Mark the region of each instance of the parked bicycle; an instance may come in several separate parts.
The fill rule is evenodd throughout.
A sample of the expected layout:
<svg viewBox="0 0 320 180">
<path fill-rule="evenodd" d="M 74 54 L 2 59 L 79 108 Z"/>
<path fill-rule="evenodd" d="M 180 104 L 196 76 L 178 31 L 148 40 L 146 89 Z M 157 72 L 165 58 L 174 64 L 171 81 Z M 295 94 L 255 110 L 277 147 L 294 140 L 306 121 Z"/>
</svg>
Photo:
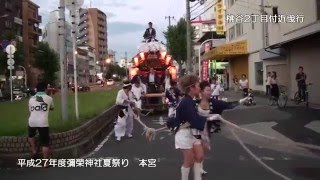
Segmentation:
<svg viewBox="0 0 320 180">
<path fill-rule="evenodd" d="M 288 99 L 287 92 L 287 87 L 285 86 L 279 85 L 279 98 L 273 97 L 275 96 L 271 96 L 268 98 L 268 102 L 270 106 L 272 106 L 276 103 L 279 108 L 285 108 L 287 104 Z"/>
<path fill-rule="evenodd" d="M 305 98 L 302 98 L 299 93 L 299 91 L 296 92 L 294 96 L 294 101 L 297 105 L 301 103 L 301 102 L 305 102 L 306 103 L 306 107 L 309 107 L 309 95 L 308 86 L 310 86 L 313 84 L 311 83 L 310 83 L 306 85 Z"/>
</svg>

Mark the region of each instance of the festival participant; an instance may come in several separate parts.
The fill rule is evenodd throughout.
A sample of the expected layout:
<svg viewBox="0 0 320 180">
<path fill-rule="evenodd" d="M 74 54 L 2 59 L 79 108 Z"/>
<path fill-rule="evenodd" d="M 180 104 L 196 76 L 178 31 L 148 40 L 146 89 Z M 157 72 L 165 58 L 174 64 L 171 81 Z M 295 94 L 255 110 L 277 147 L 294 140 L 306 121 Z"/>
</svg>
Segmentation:
<svg viewBox="0 0 320 180">
<path fill-rule="evenodd" d="M 227 102 L 219 100 L 217 100 L 213 95 L 212 97 L 210 83 L 206 81 L 204 81 L 200 83 L 200 93 L 201 99 L 196 100 L 196 105 L 199 115 L 206 117 L 210 116 L 211 115 L 221 115 L 223 111 L 227 109 L 231 109 L 237 106 L 245 101 L 246 100 L 242 99 L 238 102 Z M 204 129 L 201 134 L 201 142 L 203 146 L 204 150 L 204 152 L 206 152 L 210 151 L 211 147 L 210 146 L 210 133 L 216 132 L 220 131 L 220 119 L 218 118 L 213 121 L 207 122 Z M 207 172 L 203 170 L 203 161 L 201 164 L 201 173 L 203 174 L 207 174 Z"/>
<path fill-rule="evenodd" d="M 176 149 L 180 149 L 183 155 L 184 159 L 183 164 L 181 168 L 181 180 L 188 180 L 191 165 L 193 165 L 194 169 L 194 180 L 201 180 L 201 163 L 203 159 L 204 154 L 203 149 L 201 142 L 201 131 L 203 131 L 207 120 L 210 121 L 221 118 L 219 115 L 206 118 L 199 115 L 198 114 L 195 103 L 193 99 L 199 95 L 200 90 L 198 77 L 193 75 L 188 75 L 181 78 L 179 84 L 185 96 L 183 97 L 176 110 L 175 123 L 180 125 L 176 128 L 177 130 L 175 137 L 175 145 Z"/>
<path fill-rule="evenodd" d="M 166 97 L 168 101 L 168 117 L 169 117 L 175 114 L 175 108 L 177 107 L 179 100 L 180 102 L 180 97 L 182 96 L 179 89 L 177 87 L 177 82 L 173 80 L 171 80 L 170 84 L 170 88 L 168 89 L 166 89 Z"/>
<path fill-rule="evenodd" d="M 134 101 L 133 97 L 133 93 L 131 92 L 132 86 L 130 82 L 131 81 L 124 81 L 123 84 L 123 89 L 122 89 L 118 92 L 116 100 L 116 104 L 120 107 L 120 113 L 119 111 L 117 122 L 114 129 L 116 138 L 117 141 L 121 141 L 121 137 L 125 136 L 126 134 L 129 138 L 133 137 L 132 133 L 133 129 L 133 108 L 135 104 L 133 101 Z"/>
<path fill-rule="evenodd" d="M 133 94 L 133 98 L 135 103 L 134 113 L 135 119 L 140 118 L 140 114 L 142 105 L 141 97 L 145 94 L 144 88 L 142 88 L 141 83 L 142 82 L 138 80 L 136 81 L 135 81 L 133 86 L 131 90 Z"/>
</svg>

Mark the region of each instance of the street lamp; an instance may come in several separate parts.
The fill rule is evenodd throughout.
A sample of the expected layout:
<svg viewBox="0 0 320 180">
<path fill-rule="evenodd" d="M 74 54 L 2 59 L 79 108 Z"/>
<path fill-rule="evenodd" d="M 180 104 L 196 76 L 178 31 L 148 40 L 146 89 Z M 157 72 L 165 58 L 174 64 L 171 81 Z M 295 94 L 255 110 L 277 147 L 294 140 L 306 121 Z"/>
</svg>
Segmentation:
<svg viewBox="0 0 320 180">
<path fill-rule="evenodd" d="M 111 59 L 109 57 L 107 60 L 106 58 L 106 63 L 109 64 L 111 63 Z"/>
<path fill-rule="evenodd" d="M 198 59 L 199 57 L 198 63 L 199 61 L 199 77 L 201 80 L 201 49 L 202 45 L 206 43 L 207 42 L 214 40 L 215 39 L 208 39 L 203 42 L 201 44 L 199 48 L 198 57 L 199 55 Z"/>
</svg>

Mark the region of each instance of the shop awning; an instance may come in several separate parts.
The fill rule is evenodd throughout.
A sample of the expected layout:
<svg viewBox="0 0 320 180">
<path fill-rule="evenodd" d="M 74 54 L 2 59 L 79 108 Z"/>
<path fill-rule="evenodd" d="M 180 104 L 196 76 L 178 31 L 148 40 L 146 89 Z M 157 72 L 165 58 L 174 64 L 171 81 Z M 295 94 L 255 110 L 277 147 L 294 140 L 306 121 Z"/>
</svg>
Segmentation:
<svg viewBox="0 0 320 180">
<path fill-rule="evenodd" d="M 247 41 L 248 40 L 242 40 L 244 41 L 240 41 L 223 45 L 211 50 L 203 55 L 202 58 L 204 60 L 222 60 L 239 56 L 248 54 Z"/>
</svg>

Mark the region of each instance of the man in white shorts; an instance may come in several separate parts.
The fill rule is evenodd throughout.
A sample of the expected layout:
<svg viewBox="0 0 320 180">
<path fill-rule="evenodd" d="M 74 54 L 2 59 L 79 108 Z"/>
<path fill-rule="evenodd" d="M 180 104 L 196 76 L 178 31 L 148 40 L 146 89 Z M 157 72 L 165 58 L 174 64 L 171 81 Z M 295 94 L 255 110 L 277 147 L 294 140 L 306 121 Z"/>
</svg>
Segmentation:
<svg viewBox="0 0 320 180">
<path fill-rule="evenodd" d="M 134 113 L 135 112 L 134 116 L 136 116 L 136 118 L 140 118 L 140 114 L 142 106 L 142 103 L 141 98 L 145 93 L 144 88 L 142 88 L 141 83 L 138 79 L 137 81 L 135 81 L 133 86 L 131 90 L 133 94 L 133 98 L 135 103 Z"/>
<path fill-rule="evenodd" d="M 29 137 L 28 140 L 30 144 L 31 149 L 33 158 L 34 158 L 37 152 L 35 144 L 35 137 L 37 130 L 39 134 L 40 145 L 42 146 L 43 157 L 45 159 L 49 159 L 49 144 L 50 140 L 49 131 L 49 123 L 48 121 L 49 111 L 54 109 L 54 106 L 52 97 L 51 97 L 46 94 L 47 84 L 45 83 L 39 83 L 36 88 L 37 92 L 34 96 L 30 98 L 29 103 L 29 109 L 30 115 L 28 125 L 29 125 L 28 130 Z"/>
</svg>

